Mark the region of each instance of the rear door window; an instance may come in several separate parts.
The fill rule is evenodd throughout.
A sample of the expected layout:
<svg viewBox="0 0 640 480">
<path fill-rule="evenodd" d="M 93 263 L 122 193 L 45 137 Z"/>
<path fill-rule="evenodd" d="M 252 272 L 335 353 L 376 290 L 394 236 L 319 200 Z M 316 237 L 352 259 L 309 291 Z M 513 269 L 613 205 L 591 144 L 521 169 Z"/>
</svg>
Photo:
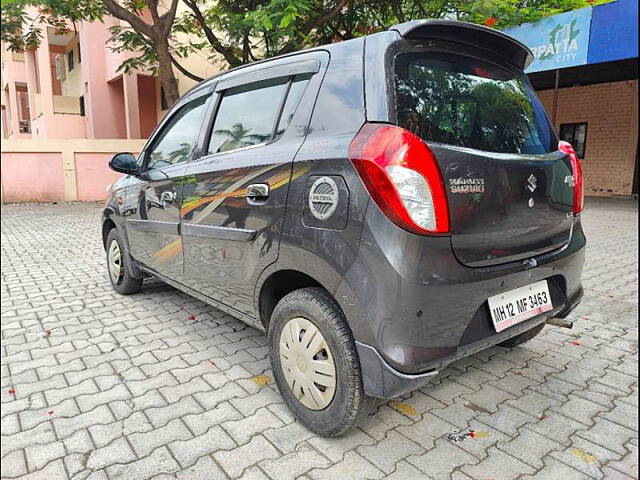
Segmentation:
<svg viewBox="0 0 640 480">
<path fill-rule="evenodd" d="M 306 74 L 304 75 L 297 75 L 293 77 L 291 85 L 288 92 L 286 102 L 283 108 L 279 121 L 279 125 L 276 133 L 276 137 L 282 134 L 287 128 L 291 122 L 294 114 L 308 84 L 311 76 Z"/>
<path fill-rule="evenodd" d="M 266 82 L 233 88 L 224 92 L 218 109 L 210 139 L 208 150 L 209 154 L 224 152 L 264 143 L 272 139 L 275 124 L 283 98 L 287 90 L 289 78 L 282 78 Z"/>
<path fill-rule="evenodd" d="M 466 56 L 421 52 L 405 52 L 395 57 L 394 71 L 397 116 L 398 124 L 418 135 L 426 141 L 501 153 L 543 154 L 557 149 L 557 139 L 543 108 L 523 73 L 516 73 L 496 65 Z"/>
<path fill-rule="evenodd" d="M 236 87 L 225 91 L 222 97 L 215 120 L 208 148 L 208 154 L 223 152 L 268 142 L 282 135 L 289 125 L 311 78 L 307 73 L 295 76 L 276 79 L 246 86 Z M 286 94 L 286 103 L 281 104 Z M 278 126 L 274 128 L 277 120 Z"/>
</svg>

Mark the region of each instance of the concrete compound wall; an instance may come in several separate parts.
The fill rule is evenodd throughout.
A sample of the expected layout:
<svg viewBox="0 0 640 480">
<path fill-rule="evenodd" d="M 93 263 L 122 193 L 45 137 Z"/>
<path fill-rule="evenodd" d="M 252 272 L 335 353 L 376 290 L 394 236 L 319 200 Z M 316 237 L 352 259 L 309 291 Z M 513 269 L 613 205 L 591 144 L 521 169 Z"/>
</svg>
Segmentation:
<svg viewBox="0 0 640 480">
<path fill-rule="evenodd" d="M 99 139 L 73 139 L 71 140 L 3 140 L 0 158 L 1 170 L 2 201 L 6 203 L 25 202 L 99 201 L 105 198 L 106 188 L 121 175 L 109 169 L 108 162 L 115 153 L 122 152 L 138 153 L 143 147 L 145 140 Z"/>
</svg>

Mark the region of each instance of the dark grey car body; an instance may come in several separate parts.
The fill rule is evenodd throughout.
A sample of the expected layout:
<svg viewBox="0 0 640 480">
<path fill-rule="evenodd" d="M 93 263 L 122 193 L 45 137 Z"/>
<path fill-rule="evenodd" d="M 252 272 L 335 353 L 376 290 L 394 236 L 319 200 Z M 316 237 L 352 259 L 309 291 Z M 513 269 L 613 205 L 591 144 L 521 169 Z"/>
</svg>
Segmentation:
<svg viewBox="0 0 640 480">
<path fill-rule="evenodd" d="M 138 173 L 121 178 L 111 189 L 103 217 L 103 232 L 115 225 L 125 240 L 130 267 L 139 275 L 153 275 L 263 330 L 277 301 L 296 287 L 320 286 L 332 294 L 346 316 L 357 345 L 366 393 L 385 399 L 417 388 L 450 362 L 508 339 L 554 317 L 566 317 L 581 299 L 585 240 L 579 216 L 572 215 L 566 191 L 552 183 L 571 172 L 567 157 L 558 151 L 542 155 L 501 155 L 431 144 L 446 183 L 469 173 L 486 179 L 484 198 L 471 204 L 468 196 L 448 193 L 452 233 L 445 235 L 416 235 L 395 225 L 376 206 L 351 163 L 347 149 L 365 122 L 397 123 L 393 90 L 393 57 L 398 52 L 427 49 L 481 57 L 522 70 L 531 52 L 509 37 L 483 27 L 446 21 L 415 21 L 373 35 L 252 64 L 209 79 L 184 96 L 171 112 L 200 95 L 210 95 L 204 119 L 188 162 L 146 172 L 145 153 L 172 114 L 168 113 L 139 157 Z M 310 78 L 289 126 L 276 140 L 224 153 L 205 154 L 221 91 L 235 86 L 301 74 Z M 547 278 L 554 309 L 496 334 L 491 320 L 486 298 Z M 309 191 L 313 182 L 324 175 L 334 179 L 340 194 L 335 213 L 324 222 L 309 213 Z M 246 186 L 262 182 L 271 186 L 268 198 L 247 197 Z M 529 192 L 521 180 L 533 172 L 541 188 Z M 535 208 L 526 204 L 533 197 Z"/>
</svg>

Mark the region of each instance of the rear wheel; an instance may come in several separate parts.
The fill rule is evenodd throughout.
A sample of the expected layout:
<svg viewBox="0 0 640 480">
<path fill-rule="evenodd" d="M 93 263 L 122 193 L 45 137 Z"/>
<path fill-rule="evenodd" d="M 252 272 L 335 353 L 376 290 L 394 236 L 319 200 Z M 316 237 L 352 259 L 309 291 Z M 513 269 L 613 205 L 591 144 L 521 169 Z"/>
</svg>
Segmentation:
<svg viewBox="0 0 640 480">
<path fill-rule="evenodd" d="M 284 399 L 300 422 L 315 433 L 324 436 L 337 436 L 345 433 L 355 425 L 358 420 L 370 410 L 371 401 L 364 393 L 360 366 L 354 340 L 343 314 L 333 298 L 322 288 L 305 288 L 293 292 L 282 298 L 273 311 L 269 327 L 269 340 L 271 348 L 271 361 L 276 383 Z"/>
<path fill-rule="evenodd" d="M 507 348 L 512 348 L 516 346 L 520 345 L 532 339 L 542 332 L 545 326 L 545 322 L 522 333 L 503 342 L 498 344 L 499 346 Z"/>
<path fill-rule="evenodd" d="M 143 279 L 132 277 L 125 259 L 126 251 L 125 251 L 119 234 L 116 228 L 112 228 L 108 235 L 106 243 L 106 248 L 107 266 L 110 280 L 113 287 L 119 294 L 132 294 L 141 291 Z"/>
</svg>

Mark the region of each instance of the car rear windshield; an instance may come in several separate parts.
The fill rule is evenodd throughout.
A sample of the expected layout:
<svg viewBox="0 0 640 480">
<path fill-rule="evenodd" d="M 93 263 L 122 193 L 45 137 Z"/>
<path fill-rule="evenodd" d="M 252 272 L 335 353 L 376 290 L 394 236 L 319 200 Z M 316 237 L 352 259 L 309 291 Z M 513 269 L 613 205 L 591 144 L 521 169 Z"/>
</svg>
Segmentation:
<svg viewBox="0 0 640 480">
<path fill-rule="evenodd" d="M 466 56 L 421 52 L 405 52 L 397 55 L 394 63 L 397 117 L 399 125 L 413 132 L 426 141 L 452 145 L 499 153 L 543 154 L 557 149 L 557 140 L 540 103 L 523 73 L 518 74 L 490 63 Z"/>
</svg>

